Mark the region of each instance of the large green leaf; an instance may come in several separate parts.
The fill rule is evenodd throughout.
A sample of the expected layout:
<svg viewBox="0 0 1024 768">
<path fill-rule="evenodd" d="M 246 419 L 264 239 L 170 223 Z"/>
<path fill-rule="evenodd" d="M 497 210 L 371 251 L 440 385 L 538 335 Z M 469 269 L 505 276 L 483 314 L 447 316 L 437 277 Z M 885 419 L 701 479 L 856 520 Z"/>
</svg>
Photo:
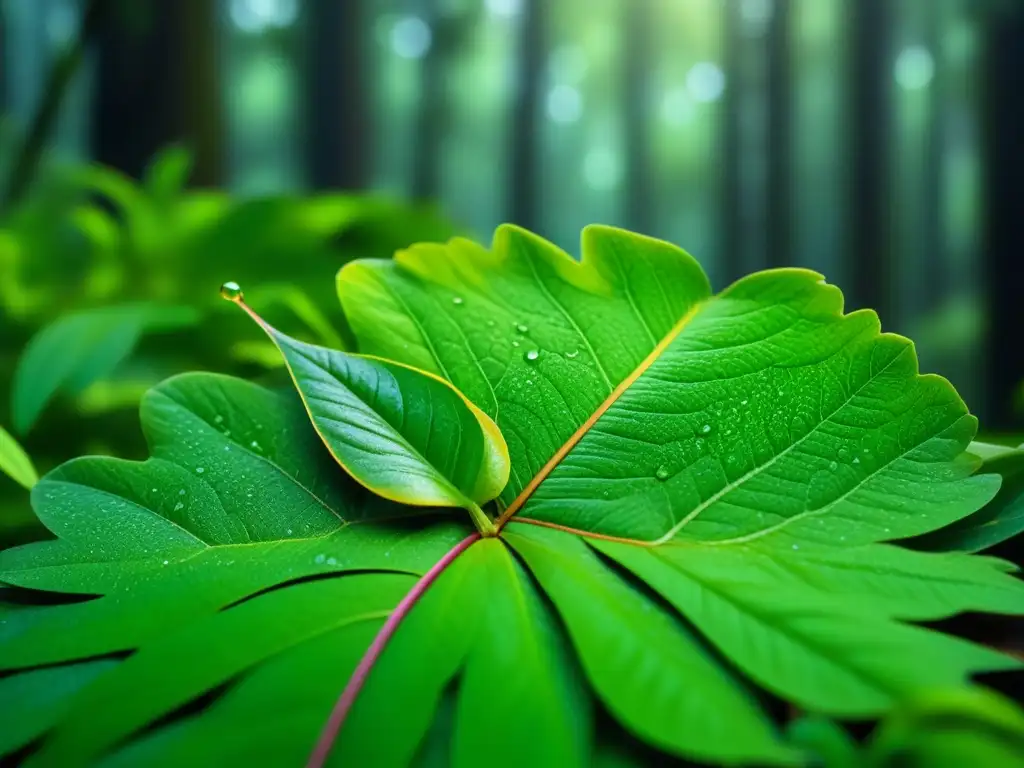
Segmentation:
<svg viewBox="0 0 1024 768">
<path fill-rule="evenodd" d="M 71 394 L 78 393 L 93 382 L 109 374 L 131 353 L 141 336 L 147 332 L 176 329 L 197 322 L 199 315 L 195 310 L 187 307 L 159 305 L 144 303 L 88 310 L 64 316 L 39 332 L 30 342 L 21 357 L 14 375 L 12 398 L 13 423 L 16 430 L 23 433 L 29 430 L 52 397 L 61 391 Z"/>
<path fill-rule="evenodd" d="M 509 446 L 511 478 L 495 504 L 500 536 L 480 539 L 450 511 L 402 505 L 373 495 L 339 469 L 298 397 L 210 374 L 176 377 L 144 399 L 141 417 L 153 457 L 141 464 L 105 459 L 77 459 L 43 478 L 33 492 L 36 511 L 57 539 L 0 554 L 0 578 L 32 606 L 5 613 L 0 628 L 0 664 L 15 680 L 44 664 L 59 669 L 102 655 L 131 655 L 61 702 L 28 765 L 316 765 L 327 747 L 331 765 L 644 765 L 677 758 L 723 764 L 799 764 L 807 754 L 781 736 L 775 699 L 850 720 L 881 715 L 935 686 L 962 687 L 972 674 L 1020 666 L 1009 656 L 911 623 L 973 611 L 1024 614 L 1024 589 L 1008 563 L 969 554 L 910 551 L 888 541 L 933 531 L 977 511 L 997 493 L 999 475 L 972 476 L 980 461 L 964 452 L 976 425 L 946 381 L 918 374 L 910 342 L 880 333 L 873 313 L 841 314 L 841 294 L 808 271 L 780 270 L 754 275 L 713 296 L 697 263 L 668 244 L 605 228 L 588 229 L 579 263 L 520 229 L 502 228 L 491 251 L 464 241 L 415 248 L 391 262 L 359 262 L 342 270 L 338 287 L 362 352 L 442 377 L 497 423 Z M 27 589 L 78 594 L 78 601 L 37 606 Z M 409 404 L 428 410 L 425 388 L 408 389 Z"/>
<path fill-rule="evenodd" d="M 493 421 L 448 382 L 439 377 L 393 362 L 327 349 L 295 340 L 272 327 L 244 303 L 238 284 L 228 283 L 221 292 L 242 307 L 263 329 L 279 349 L 318 434 L 342 467 L 356 480 L 385 498 L 413 505 L 462 507 L 469 510 L 478 526 L 493 531 L 493 526 L 478 506 L 498 496 L 508 480 L 509 466 L 507 446 Z"/>
</svg>

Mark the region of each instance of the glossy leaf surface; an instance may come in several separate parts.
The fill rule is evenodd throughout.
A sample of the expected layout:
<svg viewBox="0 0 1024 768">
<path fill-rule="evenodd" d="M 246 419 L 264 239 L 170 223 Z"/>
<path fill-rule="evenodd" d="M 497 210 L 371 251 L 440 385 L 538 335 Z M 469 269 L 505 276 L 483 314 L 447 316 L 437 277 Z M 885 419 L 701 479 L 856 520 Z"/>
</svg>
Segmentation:
<svg viewBox="0 0 1024 768">
<path fill-rule="evenodd" d="M 291 338 L 271 327 L 243 303 L 240 292 L 232 298 L 252 316 L 279 348 L 318 434 L 337 461 L 356 480 L 382 497 L 407 504 L 474 508 L 498 496 L 507 481 L 509 469 L 508 453 L 503 439 L 494 422 L 447 381 L 405 365 L 315 346 Z"/>
</svg>

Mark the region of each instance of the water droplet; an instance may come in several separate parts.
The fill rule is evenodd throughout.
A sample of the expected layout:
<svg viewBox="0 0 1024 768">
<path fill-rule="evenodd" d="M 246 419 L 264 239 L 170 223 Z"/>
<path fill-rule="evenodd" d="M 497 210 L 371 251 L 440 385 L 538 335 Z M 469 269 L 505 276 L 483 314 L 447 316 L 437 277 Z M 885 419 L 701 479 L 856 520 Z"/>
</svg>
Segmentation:
<svg viewBox="0 0 1024 768">
<path fill-rule="evenodd" d="M 489 327 L 493 327 L 496 325 L 495 321 L 492 319 L 487 321 L 486 325 Z"/>
<path fill-rule="evenodd" d="M 151 492 L 155 493 L 159 491 L 158 490 L 157 488 L 153 488 L 152 487 Z"/>
<path fill-rule="evenodd" d="M 205 471 L 203 467 L 201 466 L 197 466 L 195 470 L 197 474 L 201 474 Z"/>
<path fill-rule="evenodd" d="M 698 451 L 702 451 L 705 446 L 705 440 L 702 438 L 697 438 L 695 442 Z"/>
<path fill-rule="evenodd" d="M 165 566 L 169 564 L 169 560 L 163 560 L 163 563 L 161 563 Z"/>
<path fill-rule="evenodd" d="M 701 432 L 704 434 L 708 434 L 711 432 L 712 428 L 710 424 L 706 424 L 701 428 Z"/>
<path fill-rule="evenodd" d="M 606 490 L 601 494 L 603 498 L 608 498 L 609 496 L 609 492 L 610 491 Z"/>
<path fill-rule="evenodd" d="M 515 347 L 519 347 L 520 345 L 521 344 L 517 341 L 513 340 L 512 342 L 512 346 Z"/>
<path fill-rule="evenodd" d="M 217 414 L 214 418 L 214 422 L 217 424 L 221 424 L 224 420 L 223 416 L 219 414 Z"/>
<path fill-rule="evenodd" d="M 177 502 L 174 507 L 174 511 L 179 511 L 184 508 L 184 504 L 180 502 Z"/>
<path fill-rule="evenodd" d="M 235 301 L 240 301 L 244 300 L 244 295 L 242 290 L 238 283 L 233 281 L 229 281 L 222 284 L 220 288 L 220 296 L 226 300 Z"/>
<path fill-rule="evenodd" d="M 573 352 L 569 352 L 565 355 L 567 359 L 575 359 L 579 354 L 579 350 L 574 350 Z"/>
<path fill-rule="evenodd" d="M 793 550 L 797 550 L 799 549 L 799 545 L 795 544 L 793 544 L 792 547 Z"/>
<path fill-rule="evenodd" d="M 666 466 L 662 465 L 657 468 L 655 473 L 655 477 L 660 481 L 664 481 L 668 479 L 670 475 L 670 471 Z"/>
<path fill-rule="evenodd" d="M 179 495 L 185 495 L 186 492 L 185 489 L 180 489 L 179 491 Z"/>
<path fill-rule="evenodd" d="M 849 449 L 844 446 L 839 448 L 838 453 L 838 458 L 843 461 L 847 460 L 850 455 Z"/>
<path fill-rule="evenodd" d="M 524 355 L 524 359 L 529 362 L 536 361 L 539 357 L 539 352 L 536 350 L 528 350 Z"/>
<path fill-rule="evenodd" d="M 860 458 L 858 457 L 854 457 L 852 461 L 853 464 L 859 464 L 860 462 Z"/>
<path fill-rule="evenodd" d="M 456 296 L 451 299 L 453 300 L 452 301 L 453 305 L 460 306 L 464 303 L 464 299 L 460 296 Z"/>
<path fill-rule="evenodd" d="M 532 386 L 534 382 L 532 382 L 534 381 L 529 379 L 525 382 L 527 386 Z"/>
<path fill-rule="evenodd" d="M 865 454 L 870 454 L 870 450 L 869 448 L 865 448 L 861 451 Z"/>
<path fill-rule="evenodd" d="M 289 536 L 293 534 L 293 529 L 290 528 L 286 530 L 286 535 L 290 535 Z"/>
<path fill-rule="evenodd" d="M 839 541 L 845 541 L 846 539 L 846 537 L 844 536 L 840 536 L 839 539 Z"/>
<path fill-rule="evenodd" d="M 336 566 L 338 561 L 335 557 L 331 557 L 326 560 L 326 563 L 330 566 Z"/>
<path fill-rule="evenodd" d="M 829 470 L 831 471 L 835 471 L 838 467 L 838 465 L 836 461 L 830 461 L 829 466 Z"/>
<path fill-rule="evenodd" d="M 262 451 L 261 447 L 257 441 L 253 440 L 252 442 L 251 440 L 250 446 L 253 450 L 258 451 Z"/>
<path fill-rule="evenodd" d="M 319 554 L 315 556 L 314 561 L 317 564 L 322 564 L 326 561 L 326 556 L 323 554 Z"/>
<path fill-rule="evenodd" d="M 743 399 L 740 404 L 743 406 L 744 406 L 748 405 L 748 401 L 747 399 Z"/>
<path fill-rule="evenodd" d="M 515 326 L 517 333 L 524 334 L 528 333 L 529 329 L 527 325 L 520 323 Z"/>
<path fill-rule="evenodd" d="M 778 396 L 782 397 L 785 393 L 785 390 L 781 388 L 777 391 Z"/>
</svg>

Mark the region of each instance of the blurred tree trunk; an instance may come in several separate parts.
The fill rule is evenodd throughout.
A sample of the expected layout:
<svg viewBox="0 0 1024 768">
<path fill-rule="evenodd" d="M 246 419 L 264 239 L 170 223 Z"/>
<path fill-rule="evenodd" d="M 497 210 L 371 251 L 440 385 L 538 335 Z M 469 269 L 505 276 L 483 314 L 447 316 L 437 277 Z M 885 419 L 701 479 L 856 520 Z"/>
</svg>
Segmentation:
<svg viewBox="0 0 1024 768">
<path fill-rule="evenodd" d="M 426 18 L 432 32 L 431 45 L 420 65 L 419 102 L 414 139 L 412 191 L 415 199 L 428 199 L 437 197 L 441 191 L 441 174 L 444 140 L 451 127 L 448 79 L 451 75 L 458 52 L 465 46 L 477 20 L 476 14 L 471 11 L 446 12 L 438 8 L 444 4 L 438 0 L 430 2 L 431 11 Z"/>
<path fill-rule="evenodd" d="M 372 154 L 372 125 L 366 66 L 365 42 L 368 38 L 367 3 L 360 0 L 306 0 L 308 56 L 306 70 L 306 163 L 309 182 L 315 188 L 362 189 L 369 185 Z"/>
<path fill-rule="evenodd" d="M 891 322 L 891 285 L 893 281 L 890 208 L 893 202 L 888 193 L 889 143 L 892 109 L 890 94 L 891 68 L 889 34 L 892 28 L 890 0 L 857 0 L 847 4 L 849 15 L 846 27 L 850 34 L 849 59 L 846 64 L 850 102 L 847 110 L 851 123 L 849 161 L 850 199 L 849 249 L 845 255 L 849 265 L 851 284 L 847 296 L 850 309 L 868 307 L 877 309 L 884 323 Z"/>
<path fill-rule="evenodd" d="M 653 49 L 652 28 L 654 18 L 651 0 L 633 0 L 623 4 L 625 39 L 625 102 L 626 208 L 626 220 L 631 229 L 646 234 L 652 234 L 654 196 L 650 133 L 652 53 Z"/>
<path fill-rule="evenodd" d="M 726 86 L 721 102 L 722 117 L 718 156 L 722 159 L 720 189 L 721 272 L 726 282 L 731 282 L 742 276 L 740 198 L 740 143 L 739 116 L 741 95 L 738 83 L 741 70 L 741 39 L 735 1 L 723 4 L 723 67 L 726 77 Z"/>
<path fill-rule="evenodd" d="M 766 215 L 767 264 L 774 267 L 793 265 L 795 255 L 792 248 L 793 207 L 792 180 L 793 169 L 791 148 L 793 103 L 792 94 L 793 81 L 791 36 L 792 24 L 791 0 L 775 0 L 774 11 L 768 28 L 767 55 L 768 62 L 767 187 Z"/>
<path fill-rule="evenodd" d="M 539 180 L 537 170 L 539 162 L 538 137 L 542 128 L 540 117 L 540 92 L 546 47 L 542 0 L 524 0 L 520 17 L 519 43 L 517 52 L 518 69 L 510 125 L 510 149 L 508 157 L 509 195 L 509 217 L 512 222 L 532 230 L 537 228 L 539 221 Z"/>
<path fill-rule="evenodd" d="M 97 35 L 98 45 L 96 95 L 94 102 L 94 158 L 138 178 L 156 151 L 169 144 L 182 141 L 196 156 L 191 182 L 200 186 L 216 185 L 222 178 L 222 118 L 216 57 L 216 0 L 153 1 L 130 8 L 132 19 L 125 13 L 104 13 Z"/>
<path fill-rule="evenodd" d="M 980 82 L 984 84 L 985 141 L 983 145 L 987 207 L 986 211 L 984 252 L 988 255 L 987 274 L 989 309 L 987 387 L 988 427 L 1006 430 L 1024 428 L 1024 417 L 1014 404 L 1024 380 L 1024 356 L 1021 352 L 1021 334 L 1024 329 L 1024 301 L 1021 296 L 1021 287 L 1024 283 L 1024 211 L 1021 204 L 1021 191 L 1024 187 L 1024 154 L 1021 150 L 1021 138 L 1024 134 L 1024 103 L 1019 97 L 1024 61 L 1024 8 L 1019 3 L 1000 14 L 992 14 L 987 21 L 983 48 L 987 53 Z"/>
</svg>

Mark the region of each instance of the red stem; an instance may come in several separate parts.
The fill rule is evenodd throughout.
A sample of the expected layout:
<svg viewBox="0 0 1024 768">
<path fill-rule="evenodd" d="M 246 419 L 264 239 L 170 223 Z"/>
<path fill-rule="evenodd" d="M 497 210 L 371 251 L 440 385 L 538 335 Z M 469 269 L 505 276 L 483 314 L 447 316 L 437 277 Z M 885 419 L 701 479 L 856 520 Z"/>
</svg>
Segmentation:
<svg viewBox="0 0 1024 768">
<path fill-rule="evenodd" d="M 445 569 L 464 551 L 481 537 L 479 533 L 473 533 L 450 550 L 423 576 L 405 596 L 390 615 L 376 636 L 348 681 L 323 728 L 316 744 L 307 762 L 307 768 L 322 768 L 349 712 L 374 665 L 401 622 L 420 598 Z"/>
</svg>

